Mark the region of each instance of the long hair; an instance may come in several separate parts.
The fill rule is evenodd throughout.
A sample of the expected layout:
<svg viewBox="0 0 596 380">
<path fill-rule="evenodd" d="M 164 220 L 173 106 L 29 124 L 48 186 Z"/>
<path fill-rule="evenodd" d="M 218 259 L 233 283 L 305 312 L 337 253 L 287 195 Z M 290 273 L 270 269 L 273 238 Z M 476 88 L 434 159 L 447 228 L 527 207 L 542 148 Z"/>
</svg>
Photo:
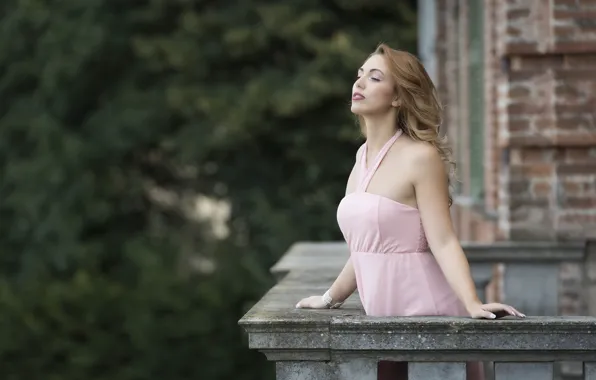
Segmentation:
<svg viewBox="0 0 596 380">
<path fill-rule="evenodd" d="M 448 185 L 452 184 L 451 180 L 455 175 L 456 164 L 452 158 L 452 151 L 447 144 L 447 138 L 440 136 L 439 131 L 442 120 L 442 114 L 443 108 L 439 100 L 437 90 L 421 62 L 413 55 L 407 52 L 393 49 L 385 44 L 380 44 L 372 55 L 381 55 L 385 58 L 395 85 L 396 96 L 401 101 L 397 110 L 396 123 L 396 128 L 401 130 L 413 140 L 427 142 L 436 148 L 447 168 L 447 177 Z M 358 118 L 362 133 L 366 136 L 366 126 L 363 117 L 359 116 Z M 449 206 L 452 202 L 451 194 L 449 194 Z"/>
</svg>

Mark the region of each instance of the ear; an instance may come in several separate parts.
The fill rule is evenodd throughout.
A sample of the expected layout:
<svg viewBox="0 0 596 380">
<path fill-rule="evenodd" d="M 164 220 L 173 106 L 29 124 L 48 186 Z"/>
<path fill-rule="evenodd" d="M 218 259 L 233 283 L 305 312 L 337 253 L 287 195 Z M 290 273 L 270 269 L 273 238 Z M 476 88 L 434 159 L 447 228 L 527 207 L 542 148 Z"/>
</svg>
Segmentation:
<svg viewBox="0 0 596 380">
<path fill-rule="evenodd" d="M 401 100 L 396 97 L 395 97 L 392 102 L 392 107 L 397 108 L 401 105 Z"/>
</svg>

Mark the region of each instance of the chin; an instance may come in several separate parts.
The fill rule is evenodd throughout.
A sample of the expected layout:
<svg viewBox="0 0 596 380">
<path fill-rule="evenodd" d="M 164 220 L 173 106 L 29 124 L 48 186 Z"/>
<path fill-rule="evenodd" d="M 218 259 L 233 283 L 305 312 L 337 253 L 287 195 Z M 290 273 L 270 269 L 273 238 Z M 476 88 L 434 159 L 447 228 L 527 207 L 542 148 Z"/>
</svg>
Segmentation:
<svg viewBox="0 0 596 380">
<path fill-rule="evenodd" d="M 365 113 L 366 113 L 365 110 L 361 109 L 364 107 L 362 107 L 357 104 L 352 104 L 351 107 L 351 112 L 356 115 L 361 116 Z"/>
</svg>

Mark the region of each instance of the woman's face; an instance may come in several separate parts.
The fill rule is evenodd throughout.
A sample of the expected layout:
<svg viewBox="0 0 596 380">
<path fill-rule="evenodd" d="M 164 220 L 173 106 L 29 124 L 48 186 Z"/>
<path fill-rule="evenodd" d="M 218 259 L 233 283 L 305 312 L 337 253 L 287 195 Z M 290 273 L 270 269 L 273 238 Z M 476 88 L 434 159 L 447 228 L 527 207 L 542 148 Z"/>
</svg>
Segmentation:
<svg viewBox="0 0 596 380">
<path fill-rule="evenodd" d="M 389 72 L 389 69 L 383 56 L 379 54 L 375 54 L 368 59 L 358 71 L 358 77 L 353 86 L 351 110 L 354 114 L 362 116 L 377 115 L 383 114 L 389 112 L 395 104 L 394 84 Z"/>
</svg>

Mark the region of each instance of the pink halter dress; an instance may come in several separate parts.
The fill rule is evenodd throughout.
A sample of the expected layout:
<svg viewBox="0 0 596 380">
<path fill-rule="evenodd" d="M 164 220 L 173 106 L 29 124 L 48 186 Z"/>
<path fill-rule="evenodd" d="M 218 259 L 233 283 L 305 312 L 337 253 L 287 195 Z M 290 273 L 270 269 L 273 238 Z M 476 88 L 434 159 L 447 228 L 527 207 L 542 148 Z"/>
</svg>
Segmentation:
<svg viewBox="0 0 596 380">
<path fill-rule="evenodd" d="M 418 209 L 379 195 L 367 192 L 367 187 L 390 148 L 402 133 L 400 129 L 382 148 L 369 169 L 366 164 L 367 148 L 366 142 L 362 149 L 360 173 L 357 190 L 345 196 L 340 202 L 337 212 L 338 223 L 351 252 L 351 259 L 355 270 L 358 292 L 366 314 L 372 316 L 466 316 L 467 312 L 451 288 L 429 248 L 422 225 Z M 468 364 L 468 380 L 479 380 L 483 377 L 470 376 L 470 371 L 475 365 Z"/>
</svg>

